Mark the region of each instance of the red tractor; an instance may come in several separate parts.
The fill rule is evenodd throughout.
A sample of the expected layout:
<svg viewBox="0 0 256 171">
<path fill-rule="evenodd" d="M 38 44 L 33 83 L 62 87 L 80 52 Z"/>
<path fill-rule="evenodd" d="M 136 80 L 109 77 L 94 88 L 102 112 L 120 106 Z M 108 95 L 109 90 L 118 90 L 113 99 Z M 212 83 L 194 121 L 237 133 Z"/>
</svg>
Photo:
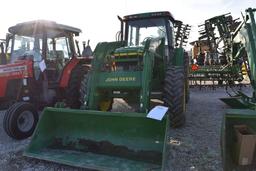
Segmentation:
<svg viewBox="0 0 256 171">
<path fill-rule="evenodd" d="M 6 52 L 7 64 L 0 66 L 0 99 L 1 109 L 8 108 L 5 114 L 3 122 L 5 132 L 11 137 L 17 139 L 23 139 L 28 137 L 33 133 L 39 117 L 37 111 L 46 106 L 53 106 L 57 101 L 61 101 L 65 102 L 66 106 L 72 108 L 80 108 L 80 91 L 81 79 L 90 67 L 91 57 L 78 57 L 80 52 L 74 40 L 74 36 L 78 36 L 81 31 L 80 29 L 50 21 L 39 20 L 34 21 L 21 23 L 9 28 L 9 33 L 6 39 Z"/>
</svg>

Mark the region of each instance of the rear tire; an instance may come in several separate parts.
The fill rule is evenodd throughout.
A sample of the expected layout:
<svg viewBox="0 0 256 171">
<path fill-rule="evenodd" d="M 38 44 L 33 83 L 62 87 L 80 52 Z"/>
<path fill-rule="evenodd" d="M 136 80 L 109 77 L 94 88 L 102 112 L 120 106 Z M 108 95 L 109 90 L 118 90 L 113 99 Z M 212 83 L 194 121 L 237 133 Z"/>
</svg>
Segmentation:
<svg viewBox="0 0 256 171">
<path fill-rule="evenodd" d="M 170 124 L 171 127 L 175 128 L 183 126 L 185 123 L 185 82 L 184 71 L 183 67 L 168 66 L 165 77 L 164 90 L 164 96 L 163 100 L 165 106 L 169 107 L 168 114 L 169 114 Z"/>
<path fill-rule="evenodd" d="M 79 90 L 80 94 L 80 98 L 79 96 L 80 103 L 81 105 L 85 105 L 85 106 L 88 104 L 84 104 L 86 96 L 88 95 L 87 91 L 88 87 L 88 78 L 89 80 L 88 74 L 85 74 L 83 77 L 82 82 L 81 80 L 80 92 Z"/>
<path fill-rule="evenodd" d="M 24 139 L 30 137 L 33 133 L 36 126 L 39 118 L 38 113 L 34 106 L 32 104 L 25 102 L 18 102 L 14 104 L 5 112 L 5 113 L 3 121 L 3 125 L 4 129 L 8 136 L 18 140 Z"/>
<path fill-rule="evenodd" d="M 82 83 L 81 83 L 84 76 L 87 72 L 85 68 L 81 65 L 78 65 L 72 72 L 69 82 L 69 84 L 66 90 L 66 103 L 68 107 L 75 109 L 79 109 L 81 106 L 80 97 L 81 97 L 80 93 L 80 89 L 82 85 Z"/>
</svg>

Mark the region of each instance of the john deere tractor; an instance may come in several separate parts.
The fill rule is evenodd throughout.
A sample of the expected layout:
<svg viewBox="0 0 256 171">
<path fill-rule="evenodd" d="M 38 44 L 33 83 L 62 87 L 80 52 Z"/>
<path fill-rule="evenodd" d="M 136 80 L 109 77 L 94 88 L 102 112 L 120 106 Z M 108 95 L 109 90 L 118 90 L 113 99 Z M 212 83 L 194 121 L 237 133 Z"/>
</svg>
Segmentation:
<svg viewBox="0 0 256 171">
<path fill-rule="evenodd" d="M 121 30 L 118 36 L 119 40 L 114 42 L 103 42 L 98 44 L 93 53 L 93 58 L 91 70 L 83 77 L 81 89 L 82 99 L 81 97 L 82 105 L 80 110 L 60 108 L 45 108 L 41 119 L 35 131 L 31 142 L 25 153 L 25 156 L 81 167 L 100 170 L 165 170 L 170 165 L 167 163 L 169 150 L 167 145 L 169 132 L 169 127 L 181 127 L 185 122 L 185 97 L 186 88 L 185 83 L 186 73 L 184 61 L 184 48 L 174 48 L 175 41 L 173 24 L 175 21 L 170 12 L 163 12 L 157 12 L 129 15 L 122 18 L 118 17 L 121 22 Z M 134 107 L 134 111 L 128 112 L 115 112 L 111 111 L 112 105 L 115 98 L 122 98 L 130 105 Z M 148 112 L 153 108 L 155 116 L 159 116 L 164 107 L 168 107 L 168 113 L 161 119 L 157 120 L 149 118 Z M 155 107 L 156 102 L 159 106 Z"/>
<path fill-rule="evenodd" d="M 9 33 L 6 39 L 7 45 L 6 54 L 11 54 L 7 64 L 0 65 L 0 103 L 2 109 L 9 108 L 5 113 L 3 123 L 5 132 L 11 137 L 17 139 L 22 139 L 28 137 L 33 133 L 39 117 L 37 111 L 46 106 L 52 106 L 58 101 L 64 101 L 66 105 L 71 108 L 79 108 L 81 104 L 79 100 L 80 94 L 79 90 L 80 88 L 81 79 L 88 69 L 90 60 L 86 58 L 78 57 L 75 47 L 74 40 L 74 36 L 78 36 L 81 31 L 80 29 L 56 23 L 57 22 L 37 20 L 35 21 L 21 23 L 9 28 Z"/>
</svg>

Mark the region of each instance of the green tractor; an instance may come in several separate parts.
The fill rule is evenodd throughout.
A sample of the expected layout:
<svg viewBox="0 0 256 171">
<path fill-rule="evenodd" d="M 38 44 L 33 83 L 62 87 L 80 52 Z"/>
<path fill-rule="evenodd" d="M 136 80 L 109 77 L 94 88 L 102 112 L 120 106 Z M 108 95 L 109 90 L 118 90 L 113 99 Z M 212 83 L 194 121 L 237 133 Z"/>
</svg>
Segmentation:
<svg viewBox="0 0 256 171">
<path fill-rule="evenodd" d="M 248 72 L 253 90 L 252 96 L 250 97 L 245 94 L 238 92 L 230 97 L 226 98 L 222 98 L 221 100 L 230 106 L 235 109 L 229 109 L 226 113 L 224 117 L 222 128 L 222 135 L 221 139 L 222 151 L 224 170 L 255 170 L 256 163 L 255 160 L 256 158 L 252 156 L 254 151 L 253 147 L 255 143 L 255 133 L 253 133 L 256 129 L 256 114 L 255 110 L 256 104 L 256 86 L 255 82 L 256 74 L 255 76 L 256 67 L 255 69 L 256 59 L 256 24 L 255 19 L 256 13 L 256 9 L 248 8 L 245 13 L 243 17 L 243 21 L 238 27 L 236 31 L 232 33 L 232 39 L 230 49 L 232 53 L 231 59 L 234 63 L 238 64 L 243 62 L 246 63 L 247 72 Z M 248 137 L 254 137 L 249 141 Z M 242 145 L 245 141 L 246 145 Z M 242 136 L 245 139 L 241 139 Z"/>
<path fill-rule="evenodd" d="M 93 53 L 94 58 L 92 62 L 91 70 L 84 76 L 80 92 L 82 93 L 81 101 L 83 104 L 81 110 L 60 108 L 45 108 L 41 119 L 38 124 L 33 136 L 31 143 L 25 152 L 25 156 L 86 168 L 101 170 L 166 170 L 169 165 L 167 164 L 168 152 L 169 127 L 180 127 L 185 124 L 186 89 L 187 67 L 184 56 L 184 48 L 175 48 L 174 29 L 173 25 L 175 21 L 170 12 L 159 12 L 145 13 L 125 16 L 124 18 L 118 17 L 121 23 L 121 30 L 118 36 L 119 41 L 111 42 L 103 42 L 98 44 Z M 115 98 L 123 98 L 129 105 L 134 107 L 134 112 L 115 112 L 111 111 L 113 103 Z M 148 112 L 157 105 L 169 107 L 166 115 L 160 121 L 148 117 Z M 161 115 L 157 111 L 155 115 Z"/>
</svg>

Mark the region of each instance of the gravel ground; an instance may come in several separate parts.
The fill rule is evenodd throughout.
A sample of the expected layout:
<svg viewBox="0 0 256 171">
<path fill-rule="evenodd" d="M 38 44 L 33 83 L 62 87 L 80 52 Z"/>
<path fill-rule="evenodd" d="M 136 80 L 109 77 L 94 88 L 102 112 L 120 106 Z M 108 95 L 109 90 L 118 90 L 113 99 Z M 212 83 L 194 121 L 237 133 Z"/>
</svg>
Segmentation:
<svg viewBox="0 0 256 171">
<path fill-rule="evenodd" d="M 211 90 L 201 90 L 193 89 L 191 93 L 191 97 L 190 101 L 188 105 L 186 116 L 187 116 L 186 125 L 184 128 L 178 129 L 173 130 L 170 134 L 171 152 L 171 164 L 174 170 L 198 170 L 202 171 L 211 170 L 217 171 L 222 170 L 221 164 L 220 145 L 219 146 L 220 138 L 220 128 L 222 120 L 222 117 L 225 111 L 226 105 L 221 102 L 218 98 L 223 97 L 224 93 L 223 89 Z"/>
<path fill-rule="evenodd" d="M 197 171 L 221 171 L 222 167 L 219 141 L 220 143 L 220 129 L 223 115 L 228 107 L 218 99 L 227 96 L 223 88 L 217 88 L 216 90 L 206 89 L 199 90 L 198 88 L 192 88 L 191 91 L 190 100 L 188 104 L 186 115 L 187 115 L 187 121 L 185 127 L 178 129 L 172 129 L 170 133 L 170 142 L 171 146 L 170 153 L 170 160 L 172 171 L 185 171 L 190 170 Z M 53 171 L 57 170 L 66 171 L 72 170 L 70 171 L 83 170 L 81 169 L 67 166 L 28 158 L 22 156 L 23 151 L 28 144 L 30 140 L 17 141 L 10 138 L 6 135 L 2 127 L 2 121 L 4 113 L 3 110 L 0 114 L 0 170 L 7 171 Z M 251 92 L 250 88 L 246 87 L 242 89 L 246 92 Z"/>
</svg>

